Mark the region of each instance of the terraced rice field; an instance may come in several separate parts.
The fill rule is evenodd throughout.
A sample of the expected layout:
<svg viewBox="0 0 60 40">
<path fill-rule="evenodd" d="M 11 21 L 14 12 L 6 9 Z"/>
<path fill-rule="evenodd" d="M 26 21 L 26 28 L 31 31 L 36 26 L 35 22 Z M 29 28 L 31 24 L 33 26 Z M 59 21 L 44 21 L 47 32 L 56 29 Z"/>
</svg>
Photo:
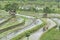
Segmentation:
<svg viewBox="0 0 60 40">
<path fill-rule="evenodd" d="M 32 16 L 32 15 L 31 16 L 27 16 L 27 15 L 16 14 L 16 18 L 15 19 L 11 17 L 5 16 L 0 18 L 1 20 L 0 21 L 1 23 L 0 23 L 0 40 L 27 40 L 26 33 L 30 32 L 29 40 L 39 40 L 39 38 L 42 38 L 43 40 L 42 35 L 44 35 L 44 33 L 47 33 L 48 31 L 51 30 L 51 28 L 54 28 L 56 25 L 60 26 L 58 24 L 60 24 L 60 21 L 59 21 L 59 16 L 55 18 L 54 18 L 55 16 L 53 14 L 50 14 L 48 15 L 49 18 L 37 18 Z M 48 27 L 48 29 L 46 31 L 43 31 L 43 29 L 44 27 Z M 7 19 L 6 17 L 8 17 Z M 38 14 L 41 15 L 41 14 Z M 58 27 L 56 28 L 57 29 Z M 44 15 L 42 14 L 42 15 Z M 49 18 L 51 18 L 49 19 Z M 37 15 L 37 14 L 36 14 Z M 38 16 L 37 16 L 38 17 Z M 16 20 L 15 20 L 16 19 Z M 15 20 L 15 21 L 14 20 Z"/>
<path fill-rule="evenodd" d="M 0 0 L 0 40 L 60 40 L 60 0 Z"/>
<path fill-rule="evenodd" d="M 18 27 L 8 31 L 4 32 L 0 34 L 1 36 L 6 35 L 4 34 L 9 35 L 8 33 L 12 34 L 9 32 L 12 32 L 12 30 L 15 30 L 13 33 L 17 31 L 24 28 L 25 27 L 30 25 L 34 20 L 35 19 L 30 20 L 32 19 L 24 18 L 25 20 L 24 19 L 25 23 L 26 24 L 22 25 L 24 24 L 20 25 L 21 27 L 18 26 Z M 9 24 L 9 28 L 10 27 L 14 27 L 12 26 L 17 24 L 18 23 L 10 25 Z M 18 19 L 19 23 L 18 21 L 19 24 L 21 18 Z M 5 24 L 3 25 L 7 25 L 6 26 L 8 25 L 8 22 Z M 7 28 L 8 28 L 8 27 L 5 27 Z M 10 24 L 10 21 L 9 23 Z M 14 22 L 13 21 L 13 23 L 14 23 Z M 30 23 L 29 24 L 29 22 L 30 22 Z M 3 26 L 3 27 L 4 27 L 5 26 Z M 21 29 L 19 29 L 19 28 L 20 28 Z M 7 33 L 8 34 L 6 34 L 6 33 Z M 12 35 L 10 35 L 10 36 L 11 36 Z M 5 40 L 5 39 L 4 38 L 4 40 Z"/>
</svg>

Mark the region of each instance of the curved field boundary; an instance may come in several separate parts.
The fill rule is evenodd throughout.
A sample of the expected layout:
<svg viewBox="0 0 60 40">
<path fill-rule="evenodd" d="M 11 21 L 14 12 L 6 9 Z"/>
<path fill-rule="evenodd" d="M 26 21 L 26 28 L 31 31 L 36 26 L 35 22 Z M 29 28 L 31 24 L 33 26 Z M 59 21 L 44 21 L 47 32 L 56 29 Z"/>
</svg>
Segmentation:
<svg viewBox="0 0 60 40">
<path fill-rule="evenodd" d="M 8 34 L 5 33 L 6 35 L 8 35 L 1 38 L 2 40 L 5 39 L 5 38 L 6 37 L 6 39 L 7 40 L 9 40 L 16 36 L 22 29 L 29 27 L 29 25 L 30 25 L 35 21 L 34 19 L 31 23 L 25 26 L 24 24 L 24 26 L 22 25 L 23 28 L 16 27 L 18 28 L 14 29 L 16 28 L 12 29 L 15 31 L 8 33 L 10 34 Z M 12 36 L 10 36 L 11 34 Z M 17 31 L 18 30 L 20 31 Z M 13 34 L 14 35 L 12 35 L 12 34 Z"/>
<path fill-rule="evenodd" d="M 31 32 L 29 33 L 31 34 L 35 32 L 43 26 L 45 25 L 44 21 L 42 24 L 38 25 L 37 24 L 34 28 L 27 30 L 24 32 L 11 39 L 12 40 L 18 40 L 24 37 L 25 37 L 27 32 Z"/>
<path fill-rule="evenodd" d="M 25 23 L 25 21 L 24 21 L 20 23 L 9 27 L 4 29 L 0 30 L 0 33 L 2 33 L 6 31 L 10 30 L 14 28 L 16 28 L 16 26 L 19 26 Z"/>
<path fill-rule="evenodd" d="M 8 36 L 13 33 L 14 31 L 17 32 L 17 30 L 20 30 L 24 28 L 17 27 L 18 28 L 15 28 L 11 30 L 9 30 L 0 34 L 1 36 L 0 38 L 3 40 L 6 36 L 7 37 L 6 35 L 8 35 Z M 30 24 L 25 26 L 24 29 L 25 27 L 31 25 L 35 20 L 33 18 L 33 20 Z M 28 18 L 24 17 L 21 17 L 25 20 L 25 19 L 29 19 Z M 18 16 L 17 18 L 19 18 Z M 19 26 L 21 26 L 20 24 Z M 14 33 L 13 35 L 15 35 Z M 8 40 L 8 38 L 6 39 Z M 4 33 L 5 33 L 5 34 L 4 35 Z M 2 34 L 3 35 L 1 35 L 1 34 Z M 4 36 L 4 37 L 3 38 L 3 36 Z"/>
<path fill-rule="evenodd" d="M 10 34 L 10 35 L 9 34 L 7 40 L 9 40 L 18 35 L 19 33 L 21 33 L 25 31 L 25 29 L 28 29 L 31 28 L 31 24 L 35 23 L 37 21 L 33 20 L 30 24 L 27 25 L 24 25 L 24 27 L 19 29 L 18 31 L 16 30 L 16 32 L 15 33 L 13 32 L 14 34 L 12 35 L 12 33 Z M 29 21 L 28 23 L 31 22 Z M 12 36 L 10 36 L 11 34 Z M 34 21 L 35 21 L 35 22 Z M 23 25 L 22 26 L 23 26 Z M 9 36 L 10 36 L 10 37 Z M 4 39 L 4 38 L 3 39 Z"/>
<path fill-rule="evenodd" d="M 10 17 L 1 23 L 0 22 L 0 26 L 1 26 L 10 20 L 12 17 Z"/>
<path fill-rule="evenodd" d="M 5 29 L 1 30 L 0 31 L 2 31 L 0 34 L 0 38 L 4 36 L 11 32 L 15 31 L 14 30 L 19 28 L 19 26 L 24 25 L 25 21 L 23 20 L 22 19 L 21 23 L 17 24 L 18 25 L 11 26 Z M 18 26 L 18 28 L 15 27 Z M 11 31 L 12 29 L 13 31 Z M 14 28 L 14 29 L 13 30 L 13 28 Z M 10 31 L 10 29 L 11 29 L 11 30 Z M 6 34 L 6 33 L 7 33 L 7 34 Z"/>
</svg>

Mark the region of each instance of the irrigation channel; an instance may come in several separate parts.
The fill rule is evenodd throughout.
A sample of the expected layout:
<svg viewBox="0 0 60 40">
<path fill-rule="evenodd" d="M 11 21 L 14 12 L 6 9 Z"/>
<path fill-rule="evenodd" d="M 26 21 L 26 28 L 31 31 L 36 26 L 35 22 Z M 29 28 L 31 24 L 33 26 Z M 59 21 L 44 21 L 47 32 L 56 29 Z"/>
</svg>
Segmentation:
<svg viewBox="0 0 60 40">
<path fill-rule="evenodd" d="M 36 19 L 33 17 L 21 15 L 20 16 L 28 17 L 26 18 L 32 19 L 30 18 L 34 19 L 32 23 L 21 29 L 13 32 L 9 34 L 8 34 L 5 36 L 1 38 L 0 39 L 1 40 L 9 40 L 23 32 L 32 28 L 36 26 L 37 25 L 39 25 L 43 23 L 40 19 Z M 18 15 L 19 15 L 19 14 L 18 13 Z"/>
</svg>

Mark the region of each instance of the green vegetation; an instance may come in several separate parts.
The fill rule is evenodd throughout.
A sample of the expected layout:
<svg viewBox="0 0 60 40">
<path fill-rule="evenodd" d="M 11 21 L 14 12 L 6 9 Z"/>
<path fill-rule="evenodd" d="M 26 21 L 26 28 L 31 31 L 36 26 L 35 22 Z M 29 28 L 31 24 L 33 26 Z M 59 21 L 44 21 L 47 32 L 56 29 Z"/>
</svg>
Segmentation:
<svg viewBox="0 0 60 40">
<path fill-rule="evenodd" d="M 52 11 L 48 8 L 50 7 L 47 7 L 43 9 L 44 14 L 45 12 L 44 17 L 47 17 L 47 14 L 51 12 Z"/>
<path fill-rule="evenodd" d="M 9 4 L 5 5 L 5 9 L 4 7 L 5 11 L 9 12 L 9 14 L 15 18 L 16 17 L 15 13 L 16 15 L 16 11 L 18 8 L 18 4 L 16 3 L 11 3 L 13 4 Z M 15 19 L 14 18 L 14 20 L 15 20 Z"/>
<path fill-rule="evenodd" d="M 36 25 L 34 28 L 31 28 L 31 29 L 24 31 L 23 33 L 20 34 L 15 37 L 13 37 L 11 40 L 20 40 L 21 38 L 23 38 L 23 37 L 27 37 L 27 40 L 29 40 L 29 37 L 32 33 L 36 32 L 38 29 L 42 28 L 44 25 L 48 24 L 46 23 L 48 21 L 45 19 L 47 17 L 47 15 L 52 14 L 51 16 L 48 17 L 55 17 L 55 16 L 52 16 L 53 14 L 52 13 L 54 13 L 54 14 L 60 14 L 60 0 L 0 0 L 0 17 L 1 19 L 6 19 L 2 23 L 0 23 L 0 37 L 6 36 L 8 34 L 12 32 L 14 32 L 21 29 L 19 26 L 23 25 L 23 27 L 26 27 L 28 25 L 28 21 L 29 23 L 31 22 L 30 19 L 28 19 L 29 18 L 23 17 L 23 16 L 17 16 L 16 14 L 20 15 L 21 13 L 22 15 L 28 15 L 28 16 L 32 16 L 35 17 L 36 19 L 38 18 L 41 19 L 43 21 L 43 23 L 39 25 Z M 60 40 L 59 36 L 60 37 L 60 32 L 56 28 L 53 28 L 54 29 L 48 30 L 49 31 L 43 34 L 40 40 Z M 23 18 L 24 20 L 22 22 L 20 22 L 20 18 Z M 60 16 L 56 16 L 60 18 Z M 44 19 L 42 17 L 45 17 Z M 42 15 L 40 16 L 40 15 Z M 17 18 L 19 18 L 17 19 Z M 17 20 L 19 20 L 17 21 Z M 59 28 L 60 29 L 60 27 Z M 26 21 L 27 21 L 27 22 Z"/>
<path fill-rule="evenodd" d="M 60 31 L 55 28 L 52 29 L 48 31 L 49 32 L 44 33 L 40 39 L 41 40 L 60 40 Z"/>
<path fill-rule="evenodd" d="M 45 8 L 45 7 L 49 7 L 49 9 L 51 9 L 51 12 L 50 13 L 60 13 L 58 10 L 60 10 L 60 8 L 58 8 L 58 5 L 59 5 L 59 7 L 60 7 L 60 5 L 59 4 L 60 4 L 60 2 L 59 3 L 57 3 L 58 1 L 55 0 L 56 1 L 48 2 L 48 0 L 46 0 L 46 2 L 44 2 L 44 0 L 37 0 L 37 1 L 35 0 L 36 2 L 33 1 L 33 2 L 31 2 L 32 0 L 30 2 L 28 0 L 25 0 L 26 2 L 20 2 L 24 0 L 20 0 L 19 2 L 18 0 L 14 0 L 15 1 L 11 0 L 11 1 L 0 1 L 0 8 L 3 8 L 1 10 L 3 10 L 5 8 L 7 10 L 7 9 L 16 9 L 14 10 L 16 12 L 17 11 L 21 12 L 21 11 L 26 11 L 27 13 L 29 10 L 30 12 L 35 12 L 36 13 L 37 12 L 37 13 L 45 13 L 43 12 L 43 8 Z M 22 7 L 24 8 L 22 9 Z M 40 9 L 38 9 L 39 7 Z M 16 5 L 16 4 L 18 4 Z M 14 5 L 12 6 L 12 5 Z M 31 5 L 29 6 L 29 5 Z M 11 8 L 11 7 L 13 7 Z M 19 9 L 17 10 L 17 9 Z M 37 9 L 36 8 L 37 8 Z M 42 9 L 41 9 L 42 8 Z M 58 9 L 57 8 L 58 8 Z M 12 11 L 12 10 L 11 11 Z"/>
<path fill-rule="evenodd" d="M 29 40 L 30 32 L 26 32 L 26 34 L 27 40 Z"/>
</svg>

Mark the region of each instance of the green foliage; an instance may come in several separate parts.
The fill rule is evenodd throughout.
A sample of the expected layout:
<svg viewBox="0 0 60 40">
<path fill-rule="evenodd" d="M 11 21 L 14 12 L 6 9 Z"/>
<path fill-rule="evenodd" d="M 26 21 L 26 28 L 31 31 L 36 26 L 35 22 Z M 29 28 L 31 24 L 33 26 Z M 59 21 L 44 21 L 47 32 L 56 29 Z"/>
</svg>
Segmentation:
<svg viewBox="0 0 60 40">
<path fill-rule="evenodd" d="M 51 13 L 51 9 L 49 7 L 45 7 L 44 9 L 43 7 L 43 12 L 46 13 Z"/>
<path fill-rule="evenodd" d="M 56 28 L 52 28 L 52 29 L 45 33 L 44 33 L 40 39 L 41 40 L 60 40 L 60 30 L 59 32 Z"/>
<path fill-rule="evenodd" d="M 26 37 L 29 37 L 30 36 L 30 32 L 26 32 Z"/>
<path fill-rule="evenodd" d="M 5 10 L 8 11 L 13 11 L 11 10 L 15 11 L 19 8 L 17 3 L 14 3 L 10 4 L 6 4 L 5 6 Z"/>
</svg>

